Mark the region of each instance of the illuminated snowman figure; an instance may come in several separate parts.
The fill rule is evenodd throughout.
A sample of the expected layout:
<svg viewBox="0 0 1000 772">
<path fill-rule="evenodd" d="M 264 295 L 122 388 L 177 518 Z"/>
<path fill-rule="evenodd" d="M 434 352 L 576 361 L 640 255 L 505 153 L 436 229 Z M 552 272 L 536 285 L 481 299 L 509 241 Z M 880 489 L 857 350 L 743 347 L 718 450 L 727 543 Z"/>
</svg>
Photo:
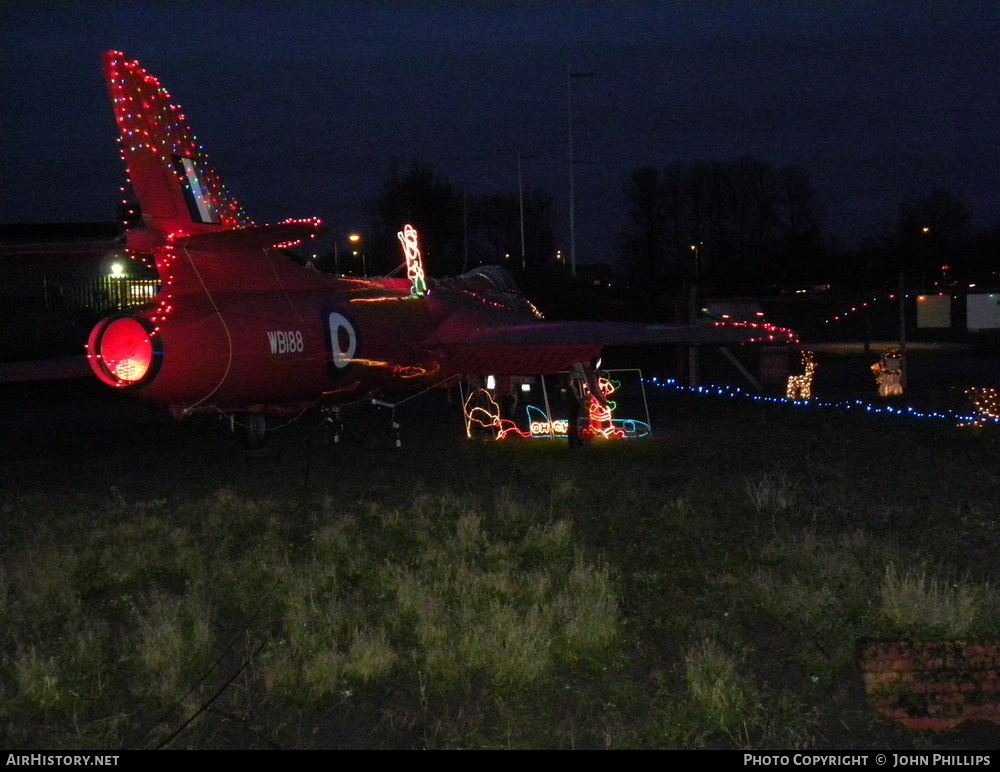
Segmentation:
<svg viewBox="0 0 1000 772">
<path fill-rule="evenodd" d="M 903 373 L 901 353 L 897 350 L 891 348 L 885 350 L 881 360 L 871 366 L 878 386 L 878 392 L 880 396 L 888 396 L 899 395 L 903 394 L 902 377 Z"/>
</svg>

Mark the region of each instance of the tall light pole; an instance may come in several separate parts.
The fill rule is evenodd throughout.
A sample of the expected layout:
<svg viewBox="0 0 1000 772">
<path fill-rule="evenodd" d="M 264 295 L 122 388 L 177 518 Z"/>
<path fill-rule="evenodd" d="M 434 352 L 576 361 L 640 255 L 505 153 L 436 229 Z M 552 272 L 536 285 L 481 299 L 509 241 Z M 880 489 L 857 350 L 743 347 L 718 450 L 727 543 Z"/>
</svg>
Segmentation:
<svg viewBox="0 0 1000 772">
<path fill-rule="evenodd" d="M 689 289 L 688 308 L 688 325 L 695 325 L 697 321 L 699 298 L 699 288 L 701 268 L 701 248 L 704 242 L 700 242 L 690 245 L 694 260 L 694 278 Z M 688 386 L 693 387 L 698 386 L 699 376 L 699 352 L 697 346 L 691 344 L 688 348 Z"/>
<path fill-rule="evenodd" d="M 570 200 L 569 209 L 570 235 L 570 252 L 571 276 L 576 277 L 575 232 L 575 185 L 574 162 L 573 128 L 572 91 L 573 79 L 594 77 L 592 72 L 572 72 L 567 69 L 567 105 L 568 127 L 568 141 Z"/>
<path fill-rule="evenodd" d="M 353 233 L 348 236 L 348 240 L 354 245 L 353 255 L 358 257 L 360 252 L 360 254 L 362 265 L 362 276 L 367 275 L 367 271 L 365 263 L 365 258 L 364 247 L 361 243 L 361 237 L 358 233 Z"/>
<path fill-rule="evenodd" d="M 524 155 L 519 153 L 517 157 L 518 175 L 519 205 L 521 253 L 521 265 L 522 271 L 526 269 L 526 257 L 525 240 L 524 217 L 523 186 L 522 179 L 522 160 L 529 160 L 538 157 L 534 155 Z"/>
</svg>

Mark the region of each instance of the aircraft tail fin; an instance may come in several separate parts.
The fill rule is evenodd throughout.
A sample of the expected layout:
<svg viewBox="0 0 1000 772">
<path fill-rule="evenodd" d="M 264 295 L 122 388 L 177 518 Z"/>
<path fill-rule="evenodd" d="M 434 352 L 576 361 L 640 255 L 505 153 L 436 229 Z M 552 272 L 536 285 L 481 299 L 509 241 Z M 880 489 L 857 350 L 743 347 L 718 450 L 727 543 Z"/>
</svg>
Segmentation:
<svg viewBox="0 0 1000 772">
<path fill-rule="evenodd" d="M 180 107 L 174 104 L 168 92 L 136 61 L 117 51 L 106 51 L 103 56 L 103 66 L 118 128 L 121 150 L 133 189 L 138 200 L 146 227 L 169 236 L 189 235 L 251 226 L 255 225 L 222 183 L 188 125 Z"/>
</svg>

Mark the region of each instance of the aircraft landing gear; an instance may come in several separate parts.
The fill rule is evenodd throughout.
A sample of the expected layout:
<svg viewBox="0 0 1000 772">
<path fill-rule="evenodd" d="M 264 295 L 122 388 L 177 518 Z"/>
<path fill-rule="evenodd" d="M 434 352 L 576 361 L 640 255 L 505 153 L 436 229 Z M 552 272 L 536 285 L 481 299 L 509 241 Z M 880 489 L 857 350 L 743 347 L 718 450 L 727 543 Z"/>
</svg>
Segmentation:
<svg viewBox="0 0 1000 772">
<path fill-rule="evenodd" d="M 400 425 L 396 417 L 396 408 L 398 403 L 392 403 L 376 399 L 372 399 L 371 404 L 377 408 L 390 410 L 390 423 L 391 431 L 394 435 L 394 447 L 399 449 L 402 445 L 400 430 Z"/>
<path fill-rule="evenodd" d="M 326 432 L 328 437 L 331 430 L 333 434 L 333 443 L 338 444 L 344 432 L 344 426 L 339 407 L 329 408 L 324 411 L 325 415 L 324 423 Z"/>
<path fill-rule="evenodd" d="M 237 438 L 244 450 L 251 451 L 257 451 L 262 449 L 266 443 L 267 421 L 266 416 L 262 413 L 248 413 L 245 422 L 238 422 L 236 416 L 232 414 L 229 415 L 230 430 Z"/>
</svg>

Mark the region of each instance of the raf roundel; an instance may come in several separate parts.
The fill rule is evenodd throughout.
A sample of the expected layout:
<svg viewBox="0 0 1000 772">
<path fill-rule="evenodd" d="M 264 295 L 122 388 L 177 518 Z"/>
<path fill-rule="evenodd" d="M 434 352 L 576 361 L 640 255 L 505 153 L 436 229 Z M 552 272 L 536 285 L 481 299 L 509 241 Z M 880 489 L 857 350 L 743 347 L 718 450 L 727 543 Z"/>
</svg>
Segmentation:
<svg viewBox="0 0 1000 772">
<path fill-rule="evenodd" d="M 337 312 L 330 312 L 328 319 L 328 327 L 333 363 L 339 371 L 345 368 L 354 360 L 357 349 L 357 335 L 351 322 L 343 315 Z"/>
</svg>

